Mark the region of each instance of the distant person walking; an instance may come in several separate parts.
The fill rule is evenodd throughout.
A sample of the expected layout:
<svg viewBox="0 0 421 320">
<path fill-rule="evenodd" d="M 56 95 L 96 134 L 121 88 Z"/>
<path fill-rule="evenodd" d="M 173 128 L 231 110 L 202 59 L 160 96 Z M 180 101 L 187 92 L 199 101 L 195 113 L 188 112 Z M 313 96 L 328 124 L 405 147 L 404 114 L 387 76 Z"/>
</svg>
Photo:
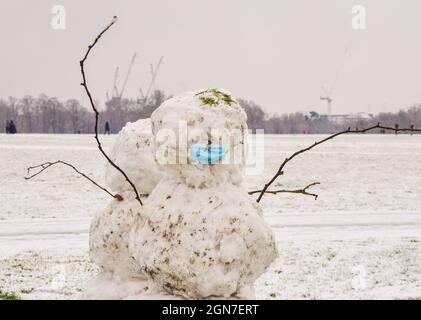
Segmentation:
<svg viewBox="0 0 421 320">
<path fill-rule="evenodd" d="M 414 133 L 414 130 L 415 126 L 416 125 L 412 124 L 410 126 L 411 131 L 410 133 L 411 137 Z"/>
<path fill-rule="evenodd" d="M 395 135 L 398 135 L 399 126 L 400 125 L 396 123 L 395 126 Z"/>
<path fill-rule="evenodd" d="M 10 120 L 10 121 L 6 127 L 6 132 L 8 132 L 10 134 L 16 134 L 17 132 L 16 126 L 15 125 L 13 121 L 14 120 Z M 8 131 L 7 129 L 8 126 Z"/>
<path fill-rule="evenodd" d="M 109 134 L 109 135 L 111 134 L 111 130 L 110 125 L 108 121 L 106 121 L 105 126 L 105 134 Z"/>
</svg>

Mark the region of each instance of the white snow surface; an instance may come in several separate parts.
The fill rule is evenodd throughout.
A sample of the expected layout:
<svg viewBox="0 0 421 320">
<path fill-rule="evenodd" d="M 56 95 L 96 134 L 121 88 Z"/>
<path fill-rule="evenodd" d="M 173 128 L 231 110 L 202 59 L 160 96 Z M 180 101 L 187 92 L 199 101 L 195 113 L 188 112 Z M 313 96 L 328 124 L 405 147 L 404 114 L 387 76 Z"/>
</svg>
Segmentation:
<svg viewBox="0 0 421 320">
<path fill-rule="evenodd" d="M 91 279 L 80 294 L 73 296 L 74 299 L 85 300 L 136 300 L 140 299 L 145 300 L 158 300 L 162 299 L 169 300 L 181 299 L 180 297 L 169 294 L 157 287 L 155 283 L 142 277 L 128 277 L 120 278 L 114 274 L 109 272 L 101 272 L 100 274 L 96 275 L 94 279 Z"/>
<path fill-rule="evenodd" d="M 280 254 L 265 274 L 256 280 L 256 298 L 268 299 L 420 299 L 421 293 L 421 136 L 398 135 L 350 135 L 333 140 L 295 159 L 285 169 L 285 175 L 278 180 L 281 188 L 298 188 L 316 180 L 323 184 L 311 190 L 319 194 L 319 200 L 298 195 L 266 195 L 261 202 L 264 217 L 274 231 Z M 14 292 L 24 299 L 65 299 L 78 297 L 88 281 L 95 278 L 99 270 L 89 259 L 88 233 L 91 219 L 112 200 L 108 195 L 65 167 L 54 167 L 32 180 L 23 180 L 27 166 L 58 159 L 69 161 L 103 185 L 105 160 L 99 154 L 92 135 L 0 135 L 0 290 Z M 274 172 L 285 157 L 323 137 L 319 135 L 267 135 L 259 150 L 265 149 L 265 171 L 257 176 L 246 176 L 244 182 L 250 191 L 261 187 Z M 114 143 L 116 135 L 101 137 L 106 151 Z M 137 299 L 136 290 L 142 288 L 133 288 L 133 295 L 119 292 L 120 297 L 127 296 Z M 163 297 L 150 293 L 151 298 Z"/>
</svg>

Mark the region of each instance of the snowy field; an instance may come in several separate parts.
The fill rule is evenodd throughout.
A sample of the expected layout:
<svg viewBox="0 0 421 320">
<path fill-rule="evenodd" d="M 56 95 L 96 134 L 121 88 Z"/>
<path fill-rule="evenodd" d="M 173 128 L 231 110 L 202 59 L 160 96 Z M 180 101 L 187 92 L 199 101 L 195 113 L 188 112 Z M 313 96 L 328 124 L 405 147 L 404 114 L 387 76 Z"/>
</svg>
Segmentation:
<svg viewBox="0 0 421 320">
<path fill-rule="evenodd" d="M 262 201 L 266 219 L 275 231 L 280 252 L 279 257 L 267 272 L 256 282 L 256 296 L 262 299 L 421 299 L 421 136 L 365 135 L 340 137 L 305 154 L 288 164 L 279 182 L 283 188 L 299 188 L 316 181 L 322 183 L 311 190 L 319 194 L 318 200 L 300 195 L 266 195 Z M 96 148 L 93 137 L 89 135 L 0 135 L 0 291 L 16 293 L 21 299 L 66 299 L 74 297 L 98 270 L 88 260 L 88 227 L 93 214 L 107 205 L 110 197 L 65 167 L 56 167 L 29 181 L 23 179 L 27 167 L 46 161 L 64 160 L 72 163 L 99 182 L 103 183 L 104 162 Z M 286 156 L 322 137 L 311 135 L 266 136 L 264 145 L 265 167 L 263 174 L 246 177 L 245 185 L 252 190 L 262 185 Z M 105 147 L 111 146 L 114 136 L 102 137 Z"/>
</svg>

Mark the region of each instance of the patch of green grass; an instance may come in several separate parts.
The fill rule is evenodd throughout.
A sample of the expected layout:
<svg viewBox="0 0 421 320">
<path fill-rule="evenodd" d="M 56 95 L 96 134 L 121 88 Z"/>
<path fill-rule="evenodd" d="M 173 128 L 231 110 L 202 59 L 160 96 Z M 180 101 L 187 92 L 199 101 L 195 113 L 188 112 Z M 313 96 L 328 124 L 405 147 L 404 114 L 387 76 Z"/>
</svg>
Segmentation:
<svg viewBox="0 0 421 320">
<path fill-rule="evenodd" d="M 206 105 L 210 105 L 212 106 L 217 105 L 217 101 L 211 97 L 199 97 L 200 101 L 201 99 L 202 104 Z"/>
<path fill-rule="evenodd" d="M 0 290 L 0 300 L 20 300 L 20 297 L 14 293 L 8 292 L 4 292 Z"/>
<path fill-rule="evenodd" d="M 204 91 L 197 93 L 196 96 L 198 96 L 203 105 L 209 105 L 214 106 L 220 103 L 221 101 L 228 105 L 232 105 L 230 104 L 235 103 L 237 102 L 232 98 L 232 96 L 221 91 L 215 88 L 211 88 Z"/>
</svg>

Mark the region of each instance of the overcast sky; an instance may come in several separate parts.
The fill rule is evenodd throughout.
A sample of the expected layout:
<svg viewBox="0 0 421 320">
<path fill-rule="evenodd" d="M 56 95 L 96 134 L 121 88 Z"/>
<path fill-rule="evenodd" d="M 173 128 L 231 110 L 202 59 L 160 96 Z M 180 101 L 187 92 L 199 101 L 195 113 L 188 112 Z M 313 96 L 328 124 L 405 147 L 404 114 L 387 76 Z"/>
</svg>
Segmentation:
<svg viewBox="0 0 421 320">
<path fill-rule="evenodd" d="M 63 99 L 73 97 L 80 99 L 82 95 L 78 62 L 94 37 L 110 20 L 113 15 L 119 15 L 119 21 L 100 42 L 88 63 L 88 77 L 95 98 L 103 102 L 106 91 L 111 89 L 116 65 L 121 67 L 120 85 L 134 51 L 139 53 L 127 86 L 126 96 L 136 97 L 140 87 L 146 88 L 150 80 L 149 63 L 156 63 L 161 55 L 165 57 L 157 81 L 157 86 L 174 95 L 185 90 L 212 86 L 226 88 L 238 97 L 254 100 L 271 113 L 314 110 L 325 113 L 325 103 L 320 100 L 321 86 L 332 87 L 339 66 L 344 62 L 333 92 L 333 113 L 394 111 L 421 101 L 421 0 L 372 0 L 362 1 L 340 0 L 192 0 L 118 1 L 90 0 L 36 1 L 1 0 L 0 6 L 1 17 L 0 22 L 0 97 L 46 94 Z M 367 10 L 367 30 L 353 30 L 351 25 L 353 5 L 363 4 Z M 52 7 L 59 4 L 66 8 L 66 30 L 55 30 L 51 27 Z M 351 43 L 348 54 L 344 54 L 346 47 Z"/>
</svg>

